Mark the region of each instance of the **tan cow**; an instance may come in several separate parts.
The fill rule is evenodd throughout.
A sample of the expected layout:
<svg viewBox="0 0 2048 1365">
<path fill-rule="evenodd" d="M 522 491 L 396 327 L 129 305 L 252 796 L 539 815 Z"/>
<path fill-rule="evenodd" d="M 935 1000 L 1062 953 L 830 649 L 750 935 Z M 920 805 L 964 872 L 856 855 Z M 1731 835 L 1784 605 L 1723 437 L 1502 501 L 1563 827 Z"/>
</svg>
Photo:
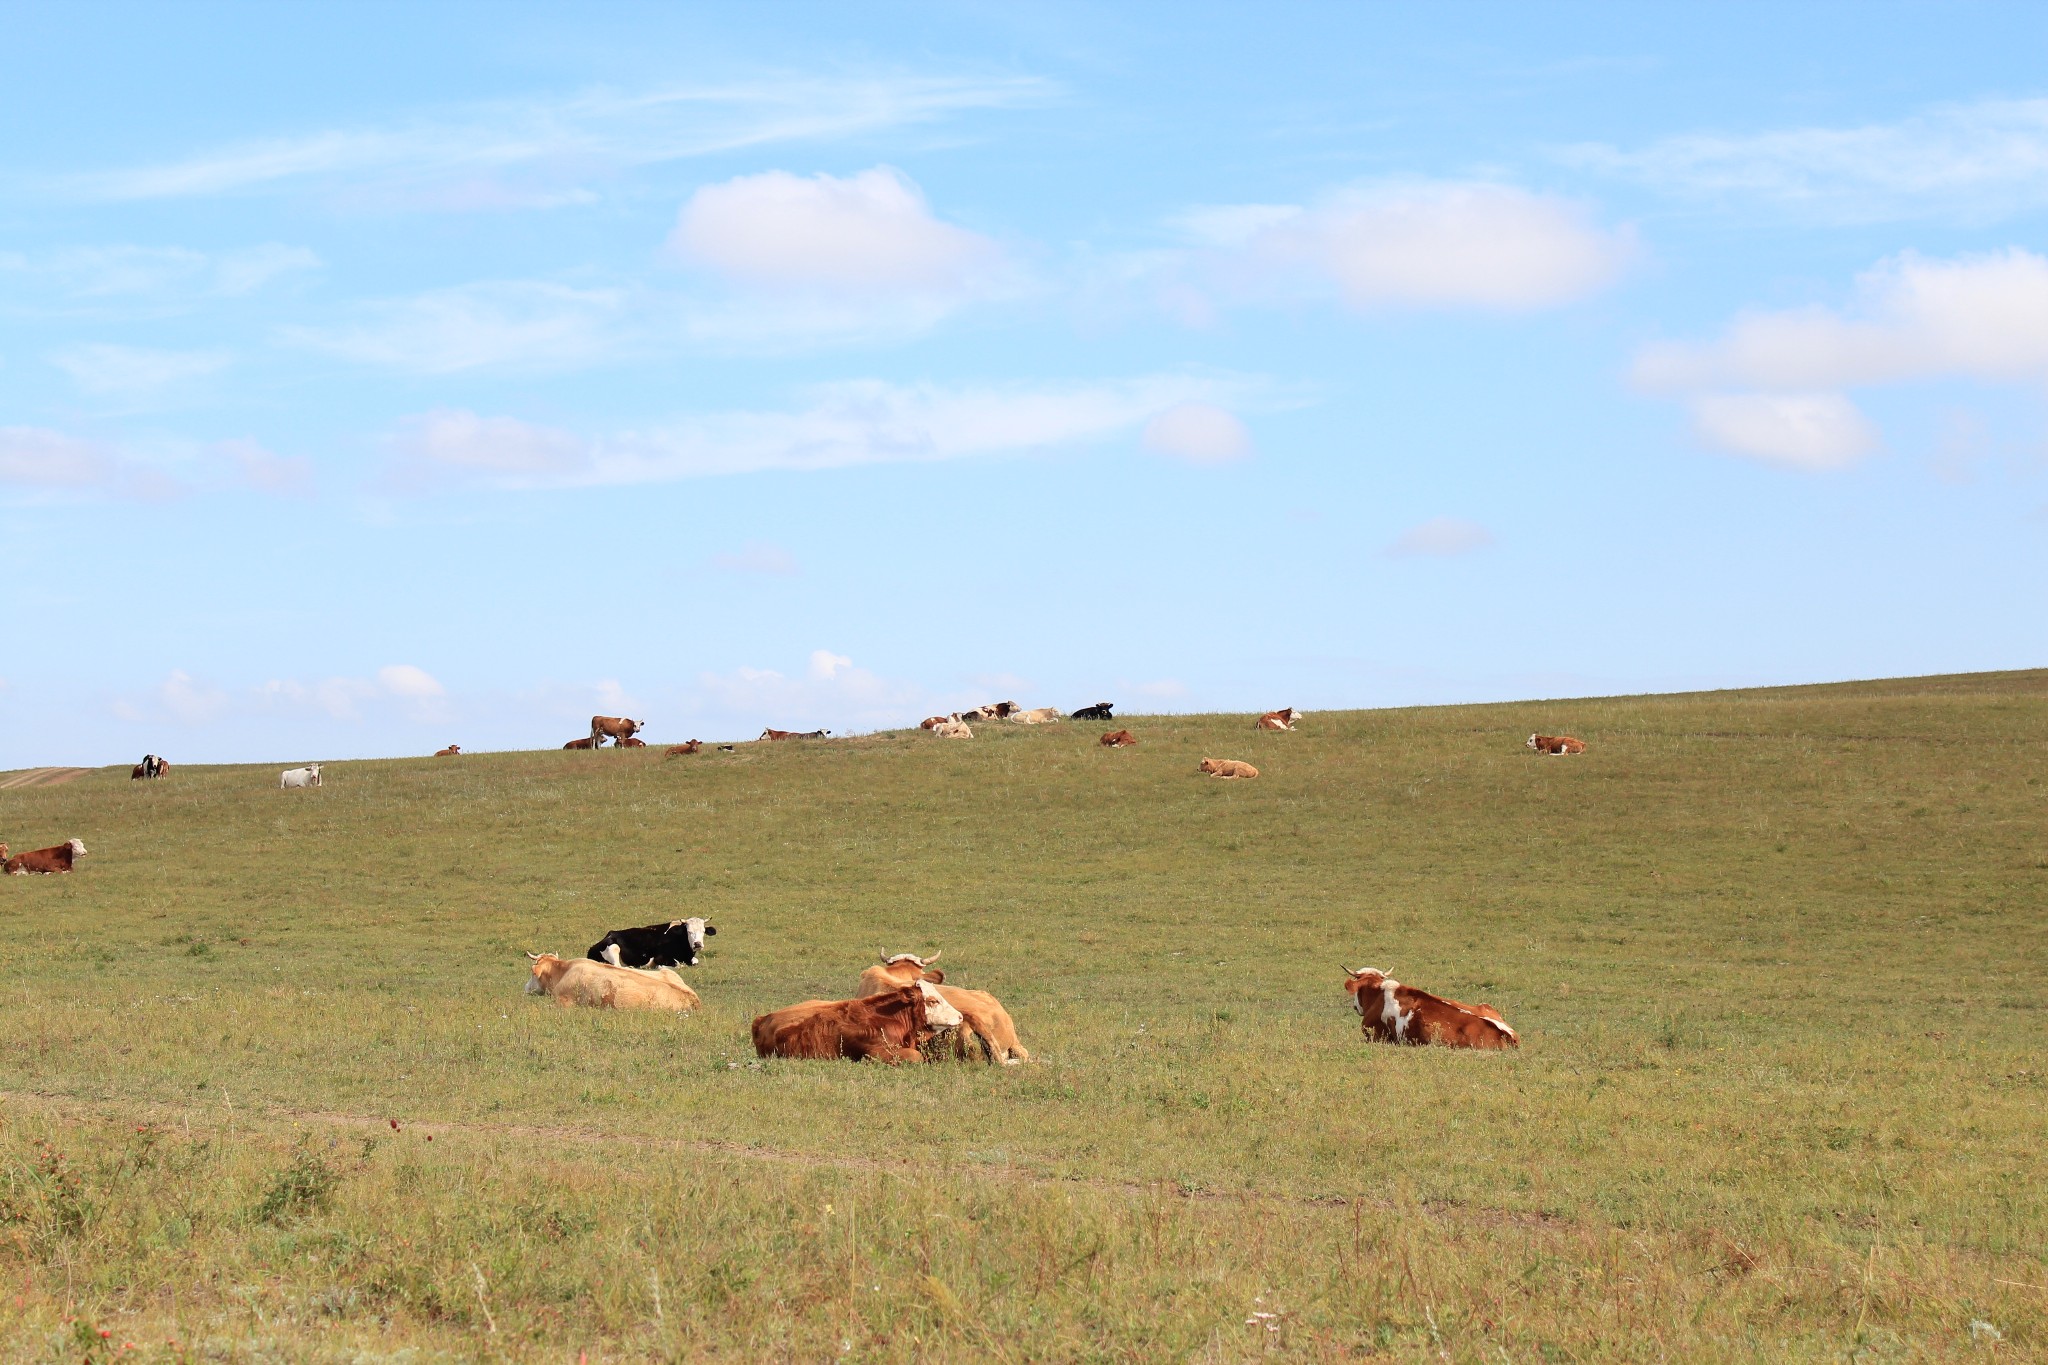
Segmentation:
<svg viewBox="0 0 2048 1365">
<path fill-rule="evenodd" d="M 603 740 L 608 737 L 618 742 L 629 739 L 646 726 L 646 721 L 619 717 L 592 716 L 590 734 L 593 748 L 602 747 Z"/>
<path fill-rule="evenodd" d="M 665 757 L 670 758 L 695 754 L 701 751 L 702 746 L 700 740 L 693 739 L 684 744 L 671 745 L 665 751 Z"/>
<path fill-rule="evenodd" d="M 1041 707 L 1028 710 L 1017 711 L 1009 715 L 1008 719 L 1020 724 L 1031 725 L 1058 723 L 1064 721 L 1064 716 L 1057 707 Z"/>
<path fill-rule="evenodd" d="M 459 745 L 452 744 L 437 752 L 433 755 L 437 757 L 448 756 L 456 756 L 462 754 Z"/>
<path fill-rule="evenodd" d="M 939 737 L 949 739 L 973 739 L 974 735 L 970 726 L 964 721 L 948 720 L 933 728 L 932 733 Z"/>
<path fill-rule="evenodd" d="M 587 959 L 563 959 L 554 954 L 527 954 L 533 965 L 525 989 L 527 994 L 551 996 L 558 1005 L 621 1009 L 645 1009 L 687 1012 L 699 1008 L 699 996 L 670 968 L 644 969 L 620 967 Z"/>
<path fill-rule="evenodd" d="M 1259 775 L 1258 769 L 1249 763 L 1235 760 L 1205 758 L 1200 762 L 1198 770 L 1204 774 L 1226 779 L 1256 779 Z"/>
<path fill-rule="evenodd" d="M 1526 747 L 1537 752 L 1554 755 L 1569 755 L 1583 753 L 1587 747 L 1581 740 L 1567 736 L 1546 736 L 1538 734 L 1531 734 L 1526 742 Z"/>
<path fill-rule="evenodd" d="M 1029 1060 L 1029 1054 L 1019 1040 L 1013 1020 L 999 1000 L 989 993 L 944 984 L 944 973 L 932 966 L 942 954 L 936 951 L 925 959 L 912 954 L 886 955 L 862 972 L 859 985 L 863 996 L 874 995 L 920 981 L 936 987 L 938 994 L 964 1017 L 965 1025 L 983 1040 L 991 1059 L 1010 1066 Z"/>
<path fill-rule="evenodd" d="M 1468 1004 L 1406 986 L 1374 968 L 1346 969 L 1346 990 L 1361 1017 L 1364 1036 L 1375 1041 L 1414 1045 L 1433 1044 L 1480 1049 L 1505 1049 L 1519 1047 L 1518 1035 L 1491 1006 Z"/>
<path fill-rule="evenodd" d="M 1289 707 L 1278 711 L 1262 715 L 1255 723 L 1255 730 L 1269 730 L 1292 731 L 1296 722 L 1304 715 L 1295 708 Z"/>
<path fill-rule="evenodd" d="M 1105 733 L 1100 737 L 1099 744 L 1105 747 L 1128 747 L 1135 746 L 1138 742 L 1135 736 L 1127 728 L 1118 731 Z"/>
</svg>

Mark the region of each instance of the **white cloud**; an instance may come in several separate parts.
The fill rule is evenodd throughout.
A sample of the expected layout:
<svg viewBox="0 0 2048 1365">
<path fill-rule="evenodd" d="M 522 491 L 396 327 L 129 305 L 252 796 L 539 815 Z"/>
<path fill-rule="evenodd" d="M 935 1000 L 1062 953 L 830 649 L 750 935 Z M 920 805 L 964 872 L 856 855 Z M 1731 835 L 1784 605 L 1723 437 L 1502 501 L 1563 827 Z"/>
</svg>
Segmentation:
<svg viewBox="0 0 2048 1365">
<path fill-rule="evenodd" d="M 408 664 L 395 664 L 381 667 L 377 673 L 377 681 L 387 693 L 394 696 L 414 699 L 437 698 L 445 696 L 445 689 L 441 683 L 421 668 Z"/>
<path fill-rule="evenodd" d="M 329 130 L 237 144 L 169 163 L 67 176 L 59 186 L 80 197 L 120 201 L 316 187 L 374 207 L 445 209 L 539 207 L 587 201 L 585 186 L 633 167 L 779 144 L 830 140 L 936 120 L 962 111 L 1011 107 L 1044 100 L 1054 88 L 1036 79 L 885 76 L 680 86 L 637 92 L 596 91 L 563 99 L 472 105 L 420 116 L 401 126 Z"/>
<path fill-rule="evenodd" d="M 305 496 L 313 492 L 313 471 L 311 459 L 303 456 L 278 456 L 252 440 L 238 439 L 218 443 L 213 449 L 231 463 L 240 479 L 249 486 L 260 491 L 282 496 Z"/>
<path fill-rule="evenodd" d="M 790 576 L 798 573 L 798 564 L 788 550 L 769 542 L 749 541 L 736 553 L 722 553 L 711 556 L 709 563 L 714 567 L 731 572 L 772 576 Z"/>
<path fill-rule="evenodd" d="M 706 714 L 712 721 L 800 730 L 827 728 L 843 733 L 856 729 L 897 728 L 911 723 L 937 705 L 922 687 L 890 680 L 859 667 L 846 657 L 819 650 L 811 654 L 803 677 L 791 677 L 773 669 L 742 667 L 726 673 L 701 673 L 693 694 L 683 702 L 687 711 Z"/>
<path fill-rule="evenodd" d="M 862 380 L 821 387 L 808 408 L 786 412 L 737 411 L 713 414 L 650 429 L 590 438 L 505 418 L 484 418 L 466 411 L 436 411 L 405 421 L 393 443 L 413 471 L 481 475 L 503 487 L 622 485 L 771 470 L 819 470 L 883 463 L 916 463 L 1021 453 L 1076 445 L 1124 433 L 1176 405 L 1253 394 L 1263 386 L 1249 379 L 1167 375 L 1055 387 L 992 387 L 953 389 Z"/>
<path fill-rule="evenodd" d="M 1446 516 L 1431 519 L 1408 529 L 1388 549 L 1388 554 L 1399 557 L 1448 557 L 1466 554 L 1495 544 L 1495 537 L 1487 528 L 1473 521 Z"/>
<path fill-rule="evenodd" d="M 233 357 L 225 352 L 161 350 L 110 344 L 87 344 L 63 349 L 51 355 L 52 363 L 66 372 L 81 391 L 95 395 L 147 396 L 218 372 L 232 363 Z"/>
<path fill-rule="evenodd" d="M 1838 393 L 1708 393 L 1691 396 L 1689 402 L 1695 433 L 1711 448 L 1804 470 L 1825 471 L 1847 468 L 1881 443 L 1876 428 L 1847 398 Z"/>
<path fill-rule="evenodd" d="M 237 296 L 253 292 L 269 282 L 295 272 L 320 268 L 322 259 L 306 248 L 267 243 L 251 247 L 212 253 L 177 247 L 148 247 L 130 244 L 70 247 L 36 255 L 0 254 L 0 270 L 22 275 L 25 282 L 75 299 L 110 300 L 172 296 Z"/>
<path fill-rule="evenodd" d="M 812 652 L 809 659 L 808 672 L 811 679 L 819 681 L 829 681 L 843 671 L 850 668 L 853 662 L 850 657 L 835 654 L 825 649 L 819 649 Z"/>
<path fill-rule="evenodd" d="M 158 699 L 163 709 L 173 720 L 186 725 L 203 725 L 217 718 L 231 703 L 227 693 L 215 687 L 200 682 L 181 670 L 173 670 L 158 690 Z"/>
<path fill-rule="evenodd" d="M 1208 403 L 1184 402 L 1153 416 L 1143 429 L 1142 442 L 1146 449 L 1197 464 L 1220 464 L 1248 457 L 1254 450 L 1250 434 L 1244 423 L 1229 411 Z"/>
<path fill-rule="evenodd" d="M 398 664 L 380 667 L 374 678 L 334 677 L 310 683 L 289 679 L 273 679 L 254 689 L 253 700 L 260 705 L 316 710 L 336 720 L 355 721 L 362 719 L 364 706 L 382 703 L 398 705 L 412 721 L 447 719 L 447 709 L 443 704 L 446 694 L 442 684 L 416 665 Z"/>
<path fill-rule="evenodd" d="M 340 326 L 287 328 L 280 334 L 289 342 L 356 362 L 433 375 L 485 368 L 556 370 L 587 364 L 612 352 L 620 342 L 616 331 L 626 301 L 619 291 L 583 289 L 536 281 L 496 281 L 435 290 L 409 298 L 362 304 L 356 310 L 362 321 Z"/>
<path fill-rule="evenodd" d="M 1740 196 L 1770 200 L 1850 221 L 1912 216 L 1983 218 L 2048 203 L 2048 99 L 2023 99 L 1943 106 L 1894 123 L 1785 129 L 1746 134 L 1693 134 L 1662 139 L 1631 151 L 1600 143 L 1562 149 L 1561 155 L 1572 164 L 1632 178 L 1666 191 L 1719 199 Z"/>
<path fill-rule="evenodd" d="M 48 429 L 16 426 L 0 428 L 0 482 L 52 488 L 84 488 L 105 484 L 114 477 L 115 462 L 110 452 L 100 445 Z"/>
<path fill-rule="evenodd" d="M 1577 202 L 1503 184 L 1423 181 L 1346 189 L 1311 206 L 1245 205 L 1194 209 L 1174 221 L 1197 247 L 1186 255 L 1162 257 L 1167 307 L 1176 315 L 1200 322 L 1203 298 L 1250 302 L 1287 301 L 1336 293 L 1353 310 L 1368 312 L 1394 307 L 1527 311 L 1570 303 L 1610 284 L 1638 254 L 1632 230 L 1601 228 Z"/>
</svg>

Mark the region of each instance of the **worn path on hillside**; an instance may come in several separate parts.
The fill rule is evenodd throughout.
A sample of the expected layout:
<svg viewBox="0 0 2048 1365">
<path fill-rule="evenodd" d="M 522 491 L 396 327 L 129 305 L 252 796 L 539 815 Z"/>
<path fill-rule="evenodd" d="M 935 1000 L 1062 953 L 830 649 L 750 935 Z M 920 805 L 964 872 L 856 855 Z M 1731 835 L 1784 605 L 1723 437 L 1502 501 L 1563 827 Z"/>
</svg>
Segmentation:
<svg viewBox="0 0 2048 1365">
<path fill-rule="evenodd" d="M 47 767 L 26 770 L 0 777 L 0 790 L 55 786 L 70 782 L 88 773 L 91 769 L 67 767 Z"/>
</svg>

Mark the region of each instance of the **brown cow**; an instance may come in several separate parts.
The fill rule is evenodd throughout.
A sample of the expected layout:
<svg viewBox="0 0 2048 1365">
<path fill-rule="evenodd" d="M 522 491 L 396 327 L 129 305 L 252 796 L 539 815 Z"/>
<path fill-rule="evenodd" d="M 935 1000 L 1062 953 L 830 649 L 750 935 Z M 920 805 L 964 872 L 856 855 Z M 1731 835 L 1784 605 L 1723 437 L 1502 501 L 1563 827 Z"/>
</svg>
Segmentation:
<svg viewBox="0 0 2048 1365">
<path fill-rule="evenodd" d="M 1255 723 L 1255 730 L 1269 730 L 1292 731 L 1296 722 L 1302 718 L 1302 713 L 1290 706 L 1279 711 L 1263 714 Z"/>
<path fill-rule="evenodd" d="M 657 1009 L 685 1012 L 698 1008 L 700 1001 L 694 990 L 669 968 L 642 969 L 616 966 L 583 958 L 565 960 L 554 954 L 527 954 L 533 965 L 525 993 L 552 997 L 558 1005 L 621 1009 Z"/>
<path fill-rule="evenodd" d="M 7 875 L 67 873 L 72 869 L 74 859 L 88 852 L 81 840 L 74 838 L 64 844 L 49 848 L 27 852 L 8 858 L 0 867 Z"/>
<path fill-rule="evenodd" d="M 616 742 L 616 747 L 625 748 L 647 748 L 645 741 L 632 737 L 627 737 Z"/>
<path fill-rule="evenodd" d="M 927 991 L 914 984 L 876 996 L 842 1001 L 813 1000 L 758 1016 L 752 1022 L 752 1035 L 758 1056 L 826 1060 L 830 1059 L 877 1060 L 893 1064 L 920 1060 L 918 1045 L 932 1029 Z"/>
<path fill-rule="evenodd" d="M 1481 1049 L 1503 1049 L 1519 1047 L 1518 1035 L 1491 1006 L 1468 1004 L 1406 986 L 1374 968 L 1347 969 L 1346 990 L 1361 1017 L 1364 1036 L 1375 1041 L 1417 1045 L 1430 1043 Z"/>
<path fill-rule="evenodd" d="M 460 745 L 452 744 L 441 750 L 437 751 L 432 755 L 436 757 L 449 756 L 457 756 L 461 754 Z"/>
<path fill-rule="evenodd" d="M 1099 744 L 1105 747 L 1129 747 L 1138 744 L 1136 737 L 1127 729 L 1105 733 L 1100 737 Z"/>
<path fill-rule="evenodd" d="M 1546 736 L 1538 734 L 1530 734 L 1525 746 L 1540 753 L 1556 755 L 1567 755 L 1583 753 L 1586 747 L 1582 741 L 1568 736 Z"/>
<path fill-rule="evenodd" d="M 1260 775 L 1258 769 L 1249 763 L 1235 760 L 1205 758 L 1200 762 L 1198 770 L 1204 774 L 1226 779 L 1256 778 Z"/>
<path fill-rule="evenodd" d="M 700 740 L 692 739 L 688 743 L 669 746 L 665 751 L 665 756 L 670 758 L 699 753 L 702 747 Z"/>
<path fill-rule="evenodd" d="M 960 1013 L 967 1028 L 983 1040 L 988 1058 L 1010 1066 L 1029 1060 L 1029 1054 L 1018 1038 L 1014 1022 L 999 1000 L 989 993 L 944 984 L 944 973 L 932 965 L 942 955 L 936 951 L 925 959 L 912 954 L 886 955 L 862 972 L 859 985 L 863 996 L 874 995 L 920 981 L 936 986 L 940 996 Z"/>
<path fill-rule="evenodd" d="M 959 722 L 961 713 L 954 713 L 950 715 L 929 717 L 919 722 L 919 728 L 926 730 L 931 730 L 946 724 Z"/>
<path fill-rule="evenodd" d="M 619 717 L 592 716 L 591 720 L 590 737 L 594 742 L 593 747 L 601 747 L 603 739 L 608 737 L 616 741 L 628 740 L 647 725 L 645 721 Z"/>
<path fill-rule="evenodd" d="M 168 772 L 170 765 L 155 754 L 146 754 L 145 759 L 131 771 L 131 780 L 152 779 L 159 778 Z"/>
<path fill-rule="evenodd" d="M 759 739 L 765 741 L 776 741 L 810 739 L 820 739 L 829 737 L 831 731 L 822 729 L 809 732 L 794 732 L 765 727 Z"/>
<path fill-rule="evenodd" d="M 601 743 L 588 736 L 565 743 L 562 748 L 566 750 L 587 750 L 597 747 L 601 747 Z"/>
</svg>

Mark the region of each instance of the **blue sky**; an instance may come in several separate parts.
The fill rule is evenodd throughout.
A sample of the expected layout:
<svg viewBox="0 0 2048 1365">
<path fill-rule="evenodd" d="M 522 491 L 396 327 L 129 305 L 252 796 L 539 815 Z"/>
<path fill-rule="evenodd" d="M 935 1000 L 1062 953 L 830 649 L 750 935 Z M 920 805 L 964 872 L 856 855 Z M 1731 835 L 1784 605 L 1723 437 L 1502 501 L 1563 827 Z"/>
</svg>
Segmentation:
<svg viewBox="0 0 2048 1365">
<path fill-rule="evenodd" d="M 858 732 L 989 699 L 1144 710 L 1330 708 L 1790 682 L 2041 665 L 2048 550 L 2048 11 L 2029 6 L 720 6 L 0 6 L 0 576 L 14 627 L 0 646 L 0 764 L 311 759 L 560 744 L 595 710 L 647 717 L 657 739 L 748 737 L 764 725 Z"/>
</svg>

